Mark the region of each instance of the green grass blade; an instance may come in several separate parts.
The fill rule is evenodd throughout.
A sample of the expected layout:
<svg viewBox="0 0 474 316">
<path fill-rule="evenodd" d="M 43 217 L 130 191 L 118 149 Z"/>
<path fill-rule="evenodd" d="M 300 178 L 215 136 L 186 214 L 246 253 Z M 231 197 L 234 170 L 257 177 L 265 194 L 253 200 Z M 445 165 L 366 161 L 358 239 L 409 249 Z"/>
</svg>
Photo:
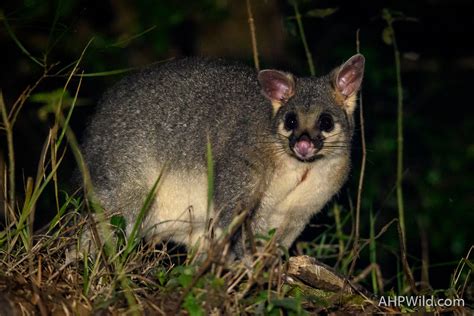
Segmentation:
<svg viewBox="0 0 474 316">
<path fill-rule="evenodd" d="M 45 67 L 45 64 L 43 63 L 31 54 L 24 46 L 16 36 L 10 26 L 6 18 L 3 13 L 3 12 L 0 11 L 0 20 L 2 20 L 8 34 L 22 52 L 27 56 L 35 63 L 42 67 Z"/>
<path fill-rule="evenodd" d="M 369 247 L 370 257 L 370 261 L 373 266 L 373 267 L 377 264 L 376 246 L 375 241 L 375 217 L 374 217 L 372 209 L 371 209 L 369 214 L 370 228 L 370 240 Z M 371 272 L 371 278 L 373 290 L 373 292 L 376 296 L 378 294 L 379 290 L 378 288 L 377 277 L 375 269 L 373 268 Z"/>
<path fill-rule="evenodd" d="M 110 45 L 106 46 L 106 48 L 111 47 L 124 47 L 130 42 L 135 39 L 140 37 L 150 32 L 156 28 L 158 26 L 154 25 L 147 29 L 137 34 L 131 36 L 125 39 L 119 41 Z"/>
<path fill-rule="evenodd" d="M 88 73 L 78 74 L 74 76 L 85 77 L 96 77 L 107 76 L 116 75 L 132 71 L 133 70 L 137 69 L 137 67 L 130 67 L 126 68 L 107 71 L 91 73 Z"/>
<path fill-rule="evenodd" d="M 46 234 L 48 235 L 58 224 L 61 218 L 62 218 L 66 211 L 68 207 L 72 202 L 75 198 L 74 195 L 72 195 L 68 197 L 55 216 L 51 221 L 50 223 Z"/>
</svg>

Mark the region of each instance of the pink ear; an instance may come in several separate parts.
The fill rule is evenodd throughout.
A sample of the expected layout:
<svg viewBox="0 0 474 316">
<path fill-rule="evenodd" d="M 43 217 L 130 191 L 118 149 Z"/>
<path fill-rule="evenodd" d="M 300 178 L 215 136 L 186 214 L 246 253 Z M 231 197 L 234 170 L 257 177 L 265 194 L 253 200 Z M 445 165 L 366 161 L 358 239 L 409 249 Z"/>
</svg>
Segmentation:
<svg viewBox="0 0 474 316">
<path fill-rule="evenodd" d="M 272 101 L 285 102 L 294 95 L 295 87 L 293 76 L 290 74 L 275 70 L 261 70 L 258 75 L 258 80 L 262 89 L 261 91 L 265 97 Z"/>
<path fill-rule="evenodd" d="M 342 65 L 339 69 L 337 73 L 335 84 L 337 89 L 341 94 L 347 98 L 357 93 L 361 85 L 362 80 L 364 71 L 365 59 L 363 55 L 359 54 L 353 56 Z"/>
</svg>

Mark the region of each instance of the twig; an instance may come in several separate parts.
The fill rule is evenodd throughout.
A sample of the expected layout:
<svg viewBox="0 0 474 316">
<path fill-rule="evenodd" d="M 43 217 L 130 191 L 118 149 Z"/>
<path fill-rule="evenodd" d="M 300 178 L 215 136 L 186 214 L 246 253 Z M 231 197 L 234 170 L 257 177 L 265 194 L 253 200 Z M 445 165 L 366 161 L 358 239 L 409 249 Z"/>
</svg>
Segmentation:
<svg viewBox="0 0 474 316">
<path fill-rule="evenodd" d="M 38 65 L 44 68 L 47 66 L 38 59 L 31 54 L 24 46 L 16 36 L 10 26 L 8 22 L 6 17 L 0 12 L 0 20 L 3 20 L 3 23 L 7 32 L 11 38 L 22 52 Z"/>
<path fill-rule="evenodd" d="M 400 237 L 400 246 L 401 258 L 403 269 L 408 280 L 410 287 L 413 292 L 413 293 L 417 294 L 418 292 L 414 278 L 411 270 L 408 263 L 407 258 L 405 245 L 403 242 L 402 231 L 400 223 L 397 223 L 397 226 Z"/>
<path fill-rule="evenodd" d="M 463 297 L 465 292 L 472 273 L 472 269 L 470 269 L 467 274 L 463 286 L 462 284 L 462 289 L 459 291 L 457 292 L 460 292 L 460 297 Z M 468 253 L 465 258 L 462 259 L 463 264 L 458 277 L 457 276 L 457 280 L 461 274 L 462 270 L 464 266 L 469 260 L 470 255 L 474 248 L 474 246 L 471 246 L 470 251 L 469 249 Z M 456 273 L 453 274 L 456 275 Z"/>
<path fill-rule="evenodd" d="M 252 47 L 252 48 L 254 63 L 256 70 L 259 71 L 260 69 L 259 59 L 258 52 L 256 36 L 256 32 L 253 15 L 250 0 L 246 0 L 246 1 L 248 20 L 251 35 Z"/>
<path fill-rule="evenodd" d="M 420 232 L 422 263 L 421 261 L 422 266 L 421 277 L 422 289 L 426 289 L 430 288 L 429 273 L 429 241 L 425 225 L 423 224 L 421 220 L 418 220 L 418 224 Z"/>
<path fill-rule="evenodd" d="M 8 177 L 9 181 L 8 196 L 8 205 L 10 209 L 10 212 L 14 212 L 15 200 L 15 159 L 13 139 L 13 135 L 12 126 L 10 120 L 8 119 L 8 115 L 5 103 L 4 104 L 3 94 L 0 89 L 0 109 L 5 130 L 7 139 L 8 153 Z"/>
<path fill-rule="evenodd" d="M 198 270 L 191 283 L 184 289 L 182 293 L 178 299 L 172 315 L 177 315 L 180 308 L 184 300 L 199 280 L 206 272 L 211 266 L 214 261 L 215 261 L 216 255 L 222 254 L 224 247 L 229 243 L 231 238 L 237 231 L 242 225 L 246 219 L 249 212 L 248 210 L 241 212 L 238 216 L 237 215 L 229 226 L 229 232 L 225 235 L 223 237 L 221 241 L 213 247 L 209 249 L 207 258 L 202 264 L 200 269 Z"/>
<path fill-rule="evenodd" d="M 363 187 L 365 171 L 366 161 L 366 154 L 365 125 L 363 109 L 363 102 L 362 93 L 360 93 L 359 100 L 359 109 L 360 127 L 360 131 L 362 150 L 362 157 L 360 173 L 358 187 L 356 204 L 355 225 L 355 232 L 352 263 L 350 268 L 349 275 L 352 275 L 358 255 L 359 248 L 360 230 L 360 217 L 361 203 Z M 357 53 L 360 53 L 360 48 L 359 29 L 356 34 L 356 47 Z"/>
<path fill-rule="evenodd" d="M 394 55 L 397 87 L 397 184 L 396 188 L 397 198 L 397 202 L 403 246 L 406 248 L 405 218 L 404 213 L 404 205 L 402 181 L 403 179 L 403 146 L 404 142 L 403 135 L 403 92 L 401 76 L 401 71 L 400 54 L 396 40 L 393 25 L 394 20 L 389 10 L 385 9 L 383 12 L 383 16 L 387 24 L 388 29 L 390 33 Z"/>
<path fill-rule="evenodd" d="M 51 65 L 46 67 L 41 77 L 38 78 L 36 82 L 32 85 L 24 89 L 11 108 L 9 115 L 8 113 L 8 118 L 10 121 L 12 126 L 14 125 L 19 114 L 22 108 L 25 103 L 29 98 L 31 94 L 36 88 L 45 78 L 49 76 L 48 74 L 50 70 L 55 66 Z"/>
<path fill-rule="evenodd" d="M 380 267 L 377 263 L 371 263 L 370 265 L 366 267 L 363 271 L 359 273 L 359 275 L 355 277 L 350 281 L 357 285 L 358 283 L 368 276 L 369 272 L 370 273 L 376 272 L 375 273 L 377 277 L 376 279 L 378 288 L 383 292 L 383 279 Z M 377 295 L 377 292 L 373 294 Z"/>
<path fill-rule="evenodd" d="M 28 257 L 28 264 L 30 277 L 31 285 L 34 295 L 37 298 L 33 300 L 33 304 L 37 305 L 39 309 L 41 316 L 45 316 L 49 314 L 47 309 L 43 301 L 39 285 L 40 285 L 41 279 L 41 256 L 39 256 L 38 261 L 38 274 L 36 279 L 35 280 L 34 273 L 34 254 L 31 252 Z M 30 238 L 30 243 L 32 240 L 32 238 Z"/>
<path fill-rule="evenodd" d="M 333 208 L 334 212 L 336 227 L 336 233 L 338 240 L 338 249 L 339 247 L 338 254 L 338 260 L 336 261 L 340 262 L 343 259 L 344 255 L 345 246 L 344 243 L 342 227 L 341 219 L 340 212 L 341 214 L 340 206 L 336 203 Z"/>
<path fill-rule="evenodd" d="M 300 34 L 301 40 L 304 47 L 305 52 L 311 76 L 315 76 L 315 69 L 312 55 L 307 42 L 302 21 L 302 18 L 298 8 L 297 1 L 293 0 L 292 3 L 294 10 L 299 32 Z"/>
<path fill-rule="evenodd" d="M 405 222 L 404 209 L 403 188 L 402 184 L 403 178 L 403 148 L 404 143 L 403 134 L 403 92 L 401 76 L 401 71 L 400 52 L 397 43 L 393 26 L 394 19 L 388 9 L 383 9 L 383 17 L 387 24 L 387 28 L 390 35 L 390 39 L 393 50 L 395 66 L 397 89 L 397 184 L 396 188 L 399 223 L 400 247 L 403 267 L 407 278 L 413 291 L 416 293 L 416 288 L 411 270 L 410 271 L 406 257 L 406 239 Z"/>
</svg>

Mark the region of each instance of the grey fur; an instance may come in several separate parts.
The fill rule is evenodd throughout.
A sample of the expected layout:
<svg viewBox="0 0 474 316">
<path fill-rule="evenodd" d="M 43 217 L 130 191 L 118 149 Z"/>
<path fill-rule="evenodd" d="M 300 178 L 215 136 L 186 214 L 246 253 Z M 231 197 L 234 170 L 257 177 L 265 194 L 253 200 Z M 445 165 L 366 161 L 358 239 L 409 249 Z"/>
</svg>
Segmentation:
<svg viewBox="0 0 474 316">
<path fill-rule="evenodd" d="M 240 210 L 252 210 L 258 216 L 259 205 L 278 165 L 274 159 L 279 155 L 291 155 L 287 139 L 278 134 L 278 127 L 289 110 L 297 111 L 299 116 L 310 115 L 316 116 L 327 111 L 342 128 L 346 145 L 334 149 L 313 163 L 321 164 L 332 159 L 342 157 L 348 161 L 353 126 L 352 113 L 347 114 L 336 102 L 334 95 L 334 74 L 318 78 L 296 78 L 294 96 L 274 113 L 271 102 L 261 93 L 256 71 L 247 66 L 222 60 L 189 58 L 147 68 L 122 80 L 105 93 L 88 127 L 83 147 L 86 162 L 90 171 L 96 194 L 106 210 L 121 212 L 126 218 L 129 231 L 151 187 L 144 179 L 150 174 L 151 168 L 169 163 L 168 173 L 206 170 L 206 149 L 208 138 L 212 146 L 215 166 L 215 190 L 214 203 L 215 209 L 220 211 L 219 227 L 226 227 Z M 336 180 L 337 191 L 347 176 L 348 166 Z M 148 227 L 158 224 L 147 218 Z M 239 256 L 242 250 L 235 250 Z"/>
</svg>

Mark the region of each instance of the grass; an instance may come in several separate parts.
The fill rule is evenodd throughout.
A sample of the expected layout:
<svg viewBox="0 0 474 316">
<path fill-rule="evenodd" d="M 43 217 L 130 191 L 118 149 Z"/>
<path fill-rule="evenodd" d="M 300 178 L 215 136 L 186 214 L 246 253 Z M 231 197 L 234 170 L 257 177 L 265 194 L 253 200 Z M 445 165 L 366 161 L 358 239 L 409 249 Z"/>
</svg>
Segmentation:
<svg viewBox="0 0 474 316">
<path fill-rule="evenodd" d="M 287 279 L 289 253 L 275 242 L 273 232 L 254 238 L 262 251 L 254 253 L 248 262 L 227 262 L 221 258 L 228 249 L 230 237 L 244 224 L 246 213 L 241 214 L 234 220 L 223 237 L 210 248 L 204 261 L 196 260 L 195 251 L 185 255 L 179 248 L 166 242 L 158 245 L 146 243 L 139 238 L 138 229 L 156 193 L 159 177 L 143 204 L 138 221 L 134 225 L 130 236 L 124 236 L 125 219 L 120 216 L 107 217 L 95 199 L 93 187 L 76 139 L 69 125 L 80 93 L 82 78 L 119 73 L 123 70 L 88 74 L 81 73 L 80 64 L 89 43 L 77 61 L 59 70 L 31 54 L 14 34 L 4 18 L 9 35 L 21 50 L 31 61 L 45 70 L 35 83 L 24 90 L 12 105 L 6 105 L 0 92 L 0 107 L 2 118 L 1 132 L 7 143 L 7 161 L 0 160 L 1 191 L 5 221 L 0 233 L 0 314 L 11 314 L 13 310 L 25 313 L 46 315 L 54 313 L 87 315 L 103 312 L 109 314 L 171 314 L 186 313 L 192 315 L 223 314 L 239 314 L 300 315 L 324 312 L 398 311 L 377 306 L 377 300 L 369 295 L 348 297 L 338 293 L 311 287 L 301 281 Z M 409 295 L 417 293 L 420 288 L 412 275 L 423 265 L 410 265 L 409 261 L 416 262 L 406 251 L 405 231 L 403 213 L 377 230 L 377 216 L 371 213 L 369 237 L 364 238 L 359 231 L 359 218 L 364 171 L 362 172 L 355 209 L 347 210 L 335 202 L 329 215 L 334 219 L 334 224 L 328 226 L 312 242 L 300 242 L 296 248 L 297 255 L 308 255 L 333 264 L 336 270 L 351 277 L 352 283 L 361 284 L 374 294 L 385 295 Z M 51 77 L 66 78 L 59 97 L 56 89 L 50 93 L 54 106 L 47 107 L 55 118 L 40 156 L 30 158 L 39 161 L 35 177 L 26 177 L 24 185 L 16 183 L 17 169 L 15 165 L 14 130 L 15 123 L 25 104 L 33 98 L 37 85 Z M 471 248 L 464 258 L 460 259 L 447 289 L 425 289 L 422 294 L 459 298 L 465 298 L 474 266 Z M 58 176 L 68 150 L 72 153 L 84 178 L 84 194 L 64 192 Z M 42 212 L 39 200 L 54 199 L 55 215 L 46 227 L 37 231 L 33 230 L 36 214 Z M 383 269 L 378 261 L 380 249 L 386 248 L 393 252 L 399 266 L 399 273 L 391 278 L 382 275 Z M 81 255 L 73 251 L 81 241 L 81 233 L 89 226 L 93 227 L 93 239 L 99 249 L 92 256 L 86 247 Z M 389 230 L 400 231 L 400 249 L 394 249 L 381 243 L 380 238 Z M 209 198 L 213 191 L 213 168 L 212 149 L 209 143 L 207 150 Z M 295 1 L 294 6 L 300 35 L 305 44 L 303 21 Z M 249 16 L 256 68 L 258 61 L 254 27 Z M 404 305 L 401 311 L 434 311 L 426 307 L 413 308 Z M 365 268 L 355 265 L 359 257 L 368 258 L 369 265 Z M 304 44 L 310 70 L 314 72 L 311 53 Z M 436 308 L 435 311 L 470 312 L 466 309 Z M 97 223 L 85 214 L 96 213 Z M 399 102 L 398 118 L 404 114 Z M 402 159 L 403 151 L 400 147 L 397 158 Z M 398 201 L 403 204 L 403 196 L 397 193 Z M 397 190 L 401 185 L 400 166 Z M 404 124 L 399 123 L 399 136 Z M 48 100 L 48 94 L 41 94 L 42 98 Z M 246 2 L 251 16 L 250 1 Z M 401 72 L 397 61 L 397 73 Z M 397 87 L 401 90 L 401 78 Z M 107 235 L 114 238 L 99 238 Z"/>
<path fill-rule="evenodd" d="M 124 223 L 120 218 L 109 219 L 104 222 L 112 225 L 111 234 L 122 237 L 100 242 L 106 250 L 91 257 L 84 253 L 84 259 L 68 260 L 68 253 L 79 241 L 80 232 L 90 222 L 79 213 L 82 209 L 101 210 L 95 204 L 81 198 L 76 194 L 69 195 L 62 192 L 57 176 L 66 150 L 78 151 L 76 156 L 81 157 L 68 125 L 74 108 L 74 101 L 64 118 L 59 110 L 55 115 L 56 120 L 45 143 L 36 178 L 27 178 L 25 193 L 15 192 L 14 201 L 10 200 L 11 195 L 5 194 L 6 225 L 0 234 L 0 296 L 13 304 L 15 308 L 45 315 L 55 311 L 85 314 L 91 314 L 101 311 L 113 314 L 140 314 L 145 313 L 172 314 L 185 311 L 191 315 L 202 315 L 220 312 L 227 314 L 276 314 L 284 313 L 295 315 L 325 311 L 360 311 L 366 307 L 367 302 L 340 301 L 326 298 L 327 293 L 314 293 L 303 284 L 294 285 L 287 282 L 284 278 L 288 254 L 275 243 L 271 234 L 267 236 L 256 236 L 256 242 L 264 245 L 265 251 L 254 255 L 250 265 L 239 262 L 230 263 L 220 260 L 220 254 L 225 251 L 229 238 L 246 216 L 239 218 L 223 240 L 219 241 L 209 252 L 207 260 L 198 264 L 191 260 L 183 260 L 183 255 L 175 251 L 166 243 L 157 248 L 138 239 L 137 228 L 140 223 L 135 223 L 134 233 L 127 237 L 122 235 Z M 353 217 L 336 204 L 333 208 L 334 224 L 312 242 L 299 245 L 299 253 L 330 261 L 340 261 L 340 271 L 346 274 L 355 254 L 349 246 L 353 241 L 351 235 L 346 233 L 352 225 Z M 375 231 L 376 217 L 372 217 L 370 237 L 360 239 L 359 256 L 368 249 L 371 264 L 369 278 L 354 276 L 375 293 L 386 294 L 377 264 L 375 241 L 388 229 L 392 229 L 393 225 L 385 227 L 379 232 Z M 48 198 L 45 187 L 56 186 L 57 214 L 43 231 L 33 232 L 34 213 L 38 211 L 38 201 L 42 198 Z M 461 297 L 467 287 L 467 280 L 474 266 L 469 256 L 461 261 L 454 275 L 451 287 L 453 297 Z M 153 189 L 144 204 L 141 214 L 145 215 L 155 191 Z M 4 174 L 11 174 L 10 161 L 8 166 L 2 165 Z M 7 108 L 2 101 L 3 117 L 8 119 Z M 368 305 L 377 310 L 375 300 Z M 76 86 L 76 98 L 81 83 Z M 7 192 L 12 187 L 4 184 Z M 208 156 L 213 157 L 209 146 Z M 20 201 L 16 196 L 25 196 Z M 399 293 L 405 293 L 402 287 Z"/>
</svg>

